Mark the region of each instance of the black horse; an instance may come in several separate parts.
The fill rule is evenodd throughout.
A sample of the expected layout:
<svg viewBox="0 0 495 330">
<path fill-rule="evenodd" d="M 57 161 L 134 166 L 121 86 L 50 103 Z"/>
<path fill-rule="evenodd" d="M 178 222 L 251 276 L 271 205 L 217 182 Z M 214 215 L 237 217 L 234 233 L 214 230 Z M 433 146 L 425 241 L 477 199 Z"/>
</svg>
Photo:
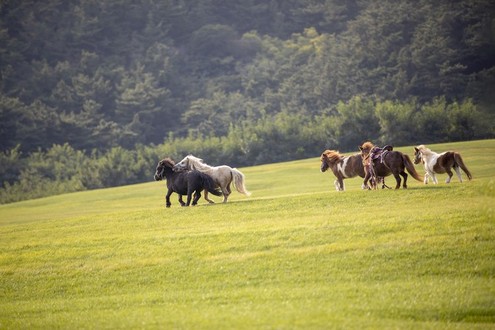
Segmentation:
<svg viewBox="0 0 495 330">
<path fill-rule="evenodd" d="M 203 173 L 195 170 L 191 171 L 187 171 L 175 172 L 173 169 L 175 162 L 169 158 L 165 158 L 158 163 L 154 177 L 155 181 L 159 181 L 165 179 L 167 180 L 167 186 L 168 190 L 166 196 L 166 207 L 171 207 L 170 197 L 173 192 L 177 193 L 179 196 L 179 203 L 183 206 L 189 206 L 191 203 L 192 194 L 194 193 L 194 198 L 192 201 L 192 206 L 196 205 L 201 196 L 201 192 L 205 189 L 209 192 L 217 196 L 223 195 L 222 193 L 209 175 Z M 187 201 L 185 204 L 182 199 L 182 195 L 187 195 Z"/>
</svg>

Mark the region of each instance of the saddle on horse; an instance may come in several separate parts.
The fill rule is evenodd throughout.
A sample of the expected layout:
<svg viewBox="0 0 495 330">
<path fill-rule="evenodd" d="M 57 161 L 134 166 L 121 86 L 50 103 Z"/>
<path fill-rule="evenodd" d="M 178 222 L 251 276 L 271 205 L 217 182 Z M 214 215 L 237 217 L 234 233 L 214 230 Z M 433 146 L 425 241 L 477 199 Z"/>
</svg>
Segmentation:
<svg viewBox="0 0 495 330">
<path fill-rule="evenodd" d="M 383 165 L 383 159 L 387 153 L 393 150 L 393 146 L 387 145 L 381 148 L 376 145 L 371 149 L 367 157 L 363 160 L 363 165 L 365 166 L 365 170 L 371 174 L 371 180 L 372 185 L 376 188 L 377 184 L 381 182 L 382 184 L 382 188 L 386 187 L 390 189 L 385 183 L 384 178 L 377 176 L 374 168 L 373 161 L 379 159 Z"/>
<path fill-rule="evenodd" d="M 376 146 L 371 149 L 370 154 L 370 162 L 371 164 L 373 160 L 380 159 L 380 162 L 383 163 L 383 158 L 388 152 L 393 150 L 393 146 L 387 145 L 381 148 Z"/>
</svg>

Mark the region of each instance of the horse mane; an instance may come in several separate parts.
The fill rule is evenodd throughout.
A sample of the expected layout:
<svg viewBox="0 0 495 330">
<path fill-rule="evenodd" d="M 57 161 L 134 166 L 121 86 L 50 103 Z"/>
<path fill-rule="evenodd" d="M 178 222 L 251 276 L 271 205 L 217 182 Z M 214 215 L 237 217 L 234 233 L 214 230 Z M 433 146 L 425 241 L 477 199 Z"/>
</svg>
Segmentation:
<svg viewBox="0 0 495 330">
<path fill-rule="evenodd" d="M 372 142 L 368 141 L 366 142 L 364 142 L 361 146 L 362 149 L 366 149 L 371 150 L 374 146 Z"/>
<path fill-rule="evenodd" d="M 166 166 L 167 167 L 172 168 L 175 164 L 174 160 L 170 159 L 172 158 L 167 157 L 160 161 L 161 164 Z"/>
<path fill-rule="evenodd" d="M 330 162 L 334 163 L 337 162 L 343 157 L 338 151 L 334 150 L 326 150 L 322 153 L 321 158 L 322 162 L 323 161 L 325 156 Z"/>
<path fill-rule="evenodd" d="M 420 145 L 416 147 L 418 150 L 422 151 L 431 152 L 431 150 L 424 145 Z"/>
<path fill-rule="evenodd" d="M 205 163 L 204 163 L 203 159 L 196 157 L 191 154 L 187 156 L 190 166 L 191 169 L 196 170 L 206 170 L 211 169 L 211 166 L 210 166 Z"/>
</svg>

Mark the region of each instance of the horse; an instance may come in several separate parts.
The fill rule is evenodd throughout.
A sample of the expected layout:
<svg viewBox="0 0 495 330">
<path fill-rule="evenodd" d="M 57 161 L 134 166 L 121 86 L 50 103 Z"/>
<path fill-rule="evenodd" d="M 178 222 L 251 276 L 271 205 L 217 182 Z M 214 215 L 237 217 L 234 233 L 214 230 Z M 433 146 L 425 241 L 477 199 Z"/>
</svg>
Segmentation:
<svg viewBox="0 0 495 330">
<path fill-rule="evenodd" d="M 469 180 L 472 180 L 472 175 L 464 163 L 462 157 L 458 152 L 448 151 L 439 154 L 430 150 L 430 149 L 423 145 L 415 146 L 414 163 L 417 164 L 421 163 L 422 161 L 426 172 L 424 178 L 424 183 L 428 184 L 428 179 L 430 176 L 434 184 L 438 183 L 436 176 L 436 174 L 448 173 L 448 177 L 445 182 L 449 184 L 453 176 L 451 169 L 454 169 L 461 183 L 463 182 L 460 170 L 460 168 L 465 172 Z"/>
<path fill-rule="evenodd" d="M 233 183 L 237 191 L 247 196 L 251 194 L 245 187 L 245 178 L 244 174 L 235 168 L 226 165 L 216 166 L 209 166 L 201 159 L 192 155 L 188 155 L 173 167 L 176 170 L 196 170 L 210 175 L 216 184 L 221 189 L 223 196 L 223 203 L 226 203 L 228 198 L 232 191 L 229 184 Z M 205 199 L 210 202 L 214 202 L 208 198 L 208 192 L 205 190 Z"/>
<path fill-rule="evenodd" d="M 332 150 L 325 150 L 321 155 L 320 159 L 321 163 L 320 171 L 323 172 L 327 171 L 330 168 L 337 179 L 333 182 L 337 191 L 344 191 L 345 189 L 343 180 L 346 178 L 352 178 L 358 176 L 364 179 L 365 175 L 364 167 L 360 153 L 353 155 L 349 156 L 345 156 L 341 155 L 338 151 Z"/>
<path fill-rule="evenodd" d="M 158 162 L 154 178 L 156 182 L 166 178 L 167 182 L 166 207 L 168 208 L 171 206 L 170 197 L 173 192 L 177 193 L 179 196 L 179 203 L 183 206 L 190 206 L 192 195 L 194 191 L 194 198 L 192 201 L 192 206 L 196 205 L 201 195 L 201 191 L 209 192 L 217 196 L 222 194 L 211 177 L 204 173 L 197 171 L 189 171 L 175 172 L 173 169 L 175 162 L 169 158 L 165 158 Z M 182 199 L 182 195 L 187 195 L 187 201 L 185 204 Z"/>
<path fill-rule="evenodd" d="M 366 175 L 363 184 L 368 188 L 368 181 L 372 176 L 377 177 L 385 177 L 393 174 L 396 180 L 396 185 L 395 189 L 399 189 L 401 184 L 401 175 L 404 179 L 403 188 L 407 189 L 407 180 L 408 176 L 405 170 L 417 180 L 422 182 L 422 179 L 416 171 L 412 162 L 409 156 L 398 151 L 394 151 L 392 147 L 382 148 L 375 147 L 371 142 L 365 142 L 359 147 L 363 161 L 365 165 Z"/>
</svg>

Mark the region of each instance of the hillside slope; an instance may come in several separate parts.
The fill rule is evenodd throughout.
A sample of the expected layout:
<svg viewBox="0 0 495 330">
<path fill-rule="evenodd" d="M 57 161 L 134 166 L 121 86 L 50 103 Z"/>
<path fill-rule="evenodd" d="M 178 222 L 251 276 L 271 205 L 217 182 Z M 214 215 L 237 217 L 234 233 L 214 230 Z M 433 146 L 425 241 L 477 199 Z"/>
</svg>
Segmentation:
<svg viewBox="0 0 495 330">
<path fill-rule="evenodd" d="M 430 146 L 434 150 L 454 149 L 461 152 L 475 179 L 461 184 L 455 179 L 450 184 L 428 185 L 412 181 L 408 190 L 361 191 L 359 178 L 348 180 L 346 192 L 335 192 L 331 175 L 319 172 L 319 158 L 241 169 L 246 176 L 251 198 L 235 193 L 228 204 L 207 205 L 204 201 L 198 207 L 182 208 L 174 200 L 171 209 L 164 208 L 164 183 L 153 182 L 132 186 L 70 194 L 0 206 L 0 328 L 193 328 L 198 329 L 305 328 L 491 328 L 495 322 L 495 265 L 493 259 L 495 244 L 495 225 L 493 221 L 495 139 Z M 412 147 L 397 148 L 411 155 Z"/>
</svg>

